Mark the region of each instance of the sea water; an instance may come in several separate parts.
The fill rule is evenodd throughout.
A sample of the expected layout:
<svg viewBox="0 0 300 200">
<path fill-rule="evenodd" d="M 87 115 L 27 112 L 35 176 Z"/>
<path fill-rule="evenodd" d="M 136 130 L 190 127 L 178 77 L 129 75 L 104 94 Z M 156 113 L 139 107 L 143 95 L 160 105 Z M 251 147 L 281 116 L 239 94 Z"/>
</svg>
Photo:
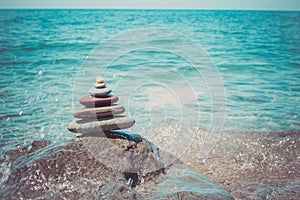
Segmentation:
<svg viewBox="0 0 300 200">
<path fill-rule="evenodd" d="M 192 44 L 198 44 L 211 60 L 210 64 L 199 69 L 208 76 L 212 66 L 219 77 L 219 83 L 222 87 L 222 113 L 224 126 L 220 127 L 225 131 L 254 132 L 275 132 L 296 130 L 300 129 L 300 20 L 300 12 L 257 11 L 147 10 L 0 10 L 0 67 L 0 86 L 1 106 L 0 117 L 1 135 L 0 156 L 17 145 L 28 145 L 32 140 L 49 139 L 52 145 L 59 145 L 76 136 L 67 131 L 66 127 L 73 119 L 72 112 L 78 108 L 79 95 L 75 93 L 82 83 L 92 85 L 95 78 L 101 75 L 96 70 L 89 78 L 91 82 L 78 82 L 78 78 L 94 63 L 91 54 L 101 51 L 101 45 L 124 32 L 139 29 L 149 29 L 168 30 L 190 40 L 189 44 L 180 46 L 181 52 L 190 52 Z M 120 96 L 120 102 L 127 107 L 127 114 L 136 119 L 136 132 L 151 123 L 154 127 L 165 119 L 175 127 L 178 116 L 182 116 L 180 110 L 174 108 L 178 102 L 171 94 L 188 96 L 184 94 L 187 84 L 195 96 L 184 104 L 189 111 L 194 110 L 198 113 L 197 126 L 206 129 L 210 123 L 212 113 L 211 102 L 212 90 L 207 90 L 205 79 L 197 74 L 191 63 L 171 51 L 167 52 L 162 49 L 147 49 L 145 44 L 145 49 L 127 52 L 126 56 L 120 57 L 109 65 L 109 70 L 104 76 L 115 95 Z M 148 43 L 153 44 L 164 44 L 172 49 L 178 40 L 173 37 L 160 39 L 160 34 L 156 33 Z M 107 50 L 113 56 L 119 47 L 129 45 L 124 37 Z M 143 78 L 152 77 L 153 84 L 147 84 L 142 88 L 138 88 L 142 83 Z M 143 39 L 143 34 L 128 35 L 132 41 Z M 177 80 L 181 83 L 169 93 L 171 85 Z M 138 73 L 132 73 L 131 66 L 140 66 Z M 181 119 L 180 123 L 188 123 L 188 114 Z M 169 83 L 168 87 L 162 87 L 162 81 Z M 134 91 L 129 91 L 130 87 L 135 85 Z M 108 66 L 96 66 L 100 69 Z M 165 116 L 161 120 L 156 116 Z"/>
</svg>

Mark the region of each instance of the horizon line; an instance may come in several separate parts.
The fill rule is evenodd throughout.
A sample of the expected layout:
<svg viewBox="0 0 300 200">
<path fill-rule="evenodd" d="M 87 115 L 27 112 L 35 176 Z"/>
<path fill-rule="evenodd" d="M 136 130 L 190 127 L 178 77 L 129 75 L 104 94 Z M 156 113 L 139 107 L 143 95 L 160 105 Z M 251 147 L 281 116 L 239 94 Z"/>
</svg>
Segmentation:
<svg viewBox="0 0 300 200">
<path fill-rule="evenodd" d="M 199 10 L 199 11 L 203 10 L 212 11 L 294 11 L 299 12 L 300 10 L 300 9 L 256 9 L 236 8 L 218 8 L 220 9 L 212 8 L 92 8 L 86 7 L 88 8 L 65 7 L 67 8 L 61 7 L 48 7 L 50 8 L 44 7 L 28 7 L 20 8 L 22 7 L 9 8 L 11 7 L 4 8 L 0 7 L 0 10 L 65 10 L 91 10 L 191 10 L 195 11 Z"/>
</svg>

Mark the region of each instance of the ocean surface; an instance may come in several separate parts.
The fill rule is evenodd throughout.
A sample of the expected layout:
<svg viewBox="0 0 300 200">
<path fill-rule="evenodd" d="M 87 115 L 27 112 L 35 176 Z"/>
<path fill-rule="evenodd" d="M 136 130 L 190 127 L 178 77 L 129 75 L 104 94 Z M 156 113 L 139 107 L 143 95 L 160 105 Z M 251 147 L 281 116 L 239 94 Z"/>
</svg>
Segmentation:
<svg viewBox="0 0 300 200">
<path fill-rule="evenodd" d="M 193 125 L 205 129 L 212 129 L 213 112 L 217 113 L 218 128 L 227 131 L 252 132 L 275 132 L 300 130 L 300 12 L 260 11 L 209 11 L 167 10 L 0 10 L 0 93 L 1 99 L 0 122 L 0 157 L 16 145 L 27 145 L 33 140 L 46 139 L 52 142 L 53 147 L 76 136 L 67 131 L 66 127 L 73 119 L 72 112 L 80 107 L 78 101 L 82 94 L 89 94 L 82 85 L 87 84 L 91 87 L 97 75 L 104 77 L 114 93 L 120 97 L 120 103 L 126 107 L 128 114 L 137 120 L 134 132 L 160 131 L 156 128 L 162 122 L 188 124 L 192 117 Z M 201 57 L 205 61 L 194 66 L 192 61 Z M 101 67 L 101 61 L 114 56 L 114 60 L 108 61 Z M 191 51 L 192 46 L 198 48 L 199 52 Z M 217 77 L 216 82 L 208 77 Z M 145 37 L 148 43 L 143 43 Z M 119 51 L 121 45 L 124 51 Z"/>
</svg>

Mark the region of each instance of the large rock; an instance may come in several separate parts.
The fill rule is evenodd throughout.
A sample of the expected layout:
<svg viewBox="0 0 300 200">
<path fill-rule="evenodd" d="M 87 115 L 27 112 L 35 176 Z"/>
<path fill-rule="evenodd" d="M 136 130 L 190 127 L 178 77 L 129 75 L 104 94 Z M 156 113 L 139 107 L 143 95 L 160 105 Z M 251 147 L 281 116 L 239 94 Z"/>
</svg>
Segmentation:
<svg viewBox="0 0 300 200">
<path fill-rule="evenodd" d="M 194 172 L 177 159 L 171 166 L 164 166 L 166 159 L 174 159 L 172 155 L 162 152 L 153 144 L 137 135 L 130 135 L 123 132 L 118 132 L 104 137 L 85 137 L 76 139 L 71 143 L 63 147 L 57 148 L 51 148 L 47 146 L 46 142 L 40 141 L 34 143 L 30 151 L 26 148 L 20 149 L 10 152 L 2 162 L 5 163 L 9 171 L 8 175 L 0 189 L 0 195 L 1 199 L 113 199 L 232 199 L 232 197 L 224 190 L 210 181 L 205 177 Z M 13 164 L 13 161 L 26 159 L 27 155 L 33 155 L 36 151 L 40 158 L 36 160 L 32 163 L 28 162 L 17 167 Z M 47 154 L 42 158 L 40 149 L 48 149 Z M 164 157 L 159 157 L 161 153 Z M 3 173 L 0 177 L 4 178 Z"/>
</svg>

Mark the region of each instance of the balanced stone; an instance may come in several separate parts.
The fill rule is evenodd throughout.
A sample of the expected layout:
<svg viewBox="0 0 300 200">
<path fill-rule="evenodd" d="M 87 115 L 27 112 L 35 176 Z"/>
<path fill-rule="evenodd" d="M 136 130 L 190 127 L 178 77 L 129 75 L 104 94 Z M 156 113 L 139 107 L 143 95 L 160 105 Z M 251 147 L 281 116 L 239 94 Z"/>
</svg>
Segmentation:
<svg viewBox="0 0 300 200">
<path fill-rule="evenodd" d="M 109 93 L 110 95 L 111 89 L 107 88 L 98 88 L 100 89 L 96 88 L 91 88 L 89 91 L 89 92 L 92 96 L 99 97 L 106 97 Z"/>
<path fill-rule="evenodd" d="M 97 78 L 96 81 L 98 83 L 104 83 L 105 81 L 105 80 L 101 78 Z"/>
<path fill-rule="evenodd" d="M 108 117 L 113 116 L 117 114 L 121 114 L 121 113 L 125 112 L 125 108 L 123 106 L 119 105 L 114 105 L 110 106 L 103 107 L 89 108 L 84 108 L 74 113 L 74 117 L 81 118 L 92 119 L 90 118 Z"/>
<path fill-rule="evenodd" d="M 72 132 L 79 133 L 87 134 L 92 133 L 107 132 L 113 130 L 119 130 L 129 128 L 133 126 L 135 122 L 132 118 L 123 116 L 119 116 L 119 117 L 105 119 L 98 121 L 93 121 L 71 122 L 68 126 L 68 130 Z"/>
<path fill-rule="evenodd" d="M 106 85 L 106 83 L 95 83 L 94 86 L 96 88 L 104 88 Z"/>
<path fill-rule="evenodd" d="M 80 102 L 81 104 L 87 107 L 94 107 L 107 106 L 111 105 L 119 100 L 120 99 L 116 96 L 112 96 L 103 98 L 98 98 L 90 96 L 86 96 L 82 98 L 81 97 Z"/>
</svg>

